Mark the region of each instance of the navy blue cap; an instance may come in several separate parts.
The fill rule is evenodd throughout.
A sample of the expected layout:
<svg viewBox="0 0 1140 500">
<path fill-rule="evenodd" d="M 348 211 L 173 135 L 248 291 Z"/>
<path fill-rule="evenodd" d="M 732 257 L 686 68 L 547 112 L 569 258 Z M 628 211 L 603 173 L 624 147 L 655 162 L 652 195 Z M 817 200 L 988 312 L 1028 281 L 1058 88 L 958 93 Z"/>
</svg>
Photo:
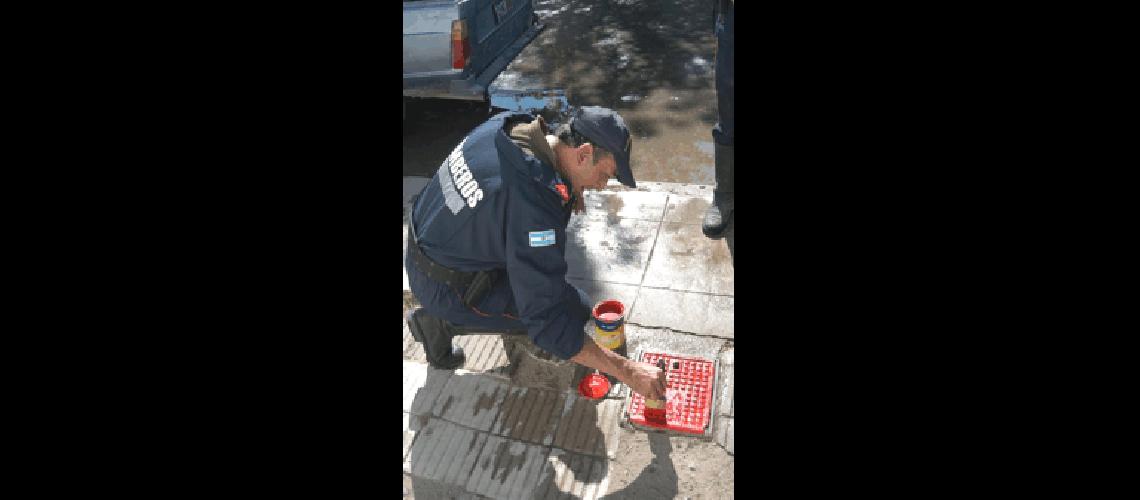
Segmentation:
<svg viewBox="0 0 1140 500">
<path fill-rule="evenodd" d="M 584 106 L 573 111 L 569 122 L 572 130 L 580 134 L 590 142 L 605 149 L 613 154 L 617 165 L 616 175 L 619 182 L 630 187 L 636 187 L 630 164 L 630 157 L 632 142 L 632 138 L 629 130 L 621 116 L 615 111 L 607 108 L 595 106 Z"/>
</svg>

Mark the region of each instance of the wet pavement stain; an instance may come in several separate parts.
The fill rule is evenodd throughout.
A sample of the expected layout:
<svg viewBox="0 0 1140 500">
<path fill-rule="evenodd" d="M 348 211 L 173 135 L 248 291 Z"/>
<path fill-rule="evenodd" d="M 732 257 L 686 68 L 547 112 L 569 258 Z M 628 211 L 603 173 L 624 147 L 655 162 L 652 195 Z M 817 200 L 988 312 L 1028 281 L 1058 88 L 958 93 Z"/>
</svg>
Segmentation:
<svg viewBox="0 0 1140 500">
<path fill-rule="evenodd" d="M 693 255 L 694 251 L 692 247 L 682 249 L 678 249 L 675 247 L 670 249 L 670 253 L 673 255 Z"/>
<path fill-rule="evenodd" d="M 715 158 L 715 144 L 711 141 L 698 141 L 693 145 L 700 151 L 706 154 L 710 158 Z"/>
<path fill-rule="evenodd" d="M 539 354 L 533 355 L 523 353 L 520 357 L 520 362 L 512 376 L 512 382 L 520 386 L 561 391 L 572 387 L 571 376 L 573 372 L 573 366 L 567 366 L 568 362 L 552 362 L 542 361 Z"/>
<path fill-rule="evenodd" d="M 472 410 L 472 416 L 477 416 L 482 410 L 491 410 L 494 405 L 496 397 L 499 391 L 499 388 L 495 388 L 491 395 L 481 394 L 475 404 Z"/>
<path fill-rule="evenodd" d="M 533 408 L 519 408 L 514 415 L 514 420 L 508 434 L 514 436 L 518 435 L 518 433 L 527 423 L 525 416 Z"/>
<path fill-rule="evenodd" d="M 606 201 L 607 221 L 611 224 L 617 224 L 620 220 L 618 214 L 624 206 L 624 200 L 619 196 L 612 196 L 606 196 Z"/>
<path fill-rule="evenodd" d="M 670 203 L 670 207 L 666 219 L 671 222 L 675 222 L 689 224 L 699 224 L 703 223 L 704 214 L 707 210 L 710 203 L 706 200 L 699 198 L 690 198 L 681 200 L 671 196 Z"/>
<path fill-rule="evenodd" d="M 654 258 L 647 272 L 646 285 L 672 288 L 682 290 L 711 292 L 731 294 L 733 287 L 733 272 L 732 249 L 724 239 L 714 240 L 707 238 L 702 232 L 699 224 L 689 223 L 666 222 L 662 225 L 658 246 L 659 253 L 655 253 Z"/>
<path fill-rule="evenodd" d="M 505 441 L 498 444 L 496 449 L 492 469 L 491 479 L 498 478 L 500 484 L 504 483 L 509 473 L 521 470 L 525 461 L 525 447 L 521 453 L 514 453 L 509 450 L 511 442 Z"/>
<path fill-rule="evenodd" d="M 669 254 L 674 255 L 694 255 L 693 248 L 697 249 L 706 258 L 700 264 L 702 268 L 711 269 L 718 269 L 722 267 L 732 267 L 732 253 L 723 240 L 708 239 L 699 229 L 692 230 L 694 224 L 684 223 L 691 228 L 684 228 L 682 224 L 672 223 L 666 223 L 662 229 L 672 233 L 677 237 L 669 247 Z"/>
<path fill-rule="evenodd" d="M 615 256 L 619 263 L 625 265 L 633 265 L 641 263 L 642 258 L 641 245 L 648 239 L 649 235 L 644 234 L 636 235 L 631 235 L 628 231 L 624 231 L 618 228 L 616 234 L 618 239 Z"/>
</svg>

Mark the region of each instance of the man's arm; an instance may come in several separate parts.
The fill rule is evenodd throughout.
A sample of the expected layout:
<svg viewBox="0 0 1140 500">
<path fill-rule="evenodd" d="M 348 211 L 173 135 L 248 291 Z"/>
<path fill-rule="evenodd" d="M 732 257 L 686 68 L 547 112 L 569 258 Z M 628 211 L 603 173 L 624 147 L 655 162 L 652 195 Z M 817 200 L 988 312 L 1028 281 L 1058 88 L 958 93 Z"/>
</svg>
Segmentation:
<svg viewBox="0 0 1140 500">
<path fill-rule="evenodd" d="M 528 330 L 528 335 L 536 345 L 562 359 L 569 359 L 581 350 L 584 340 L 584 327 L 591 318 L 590 306 L 584 303 L 577 290 L 564 280 L 568 267 L 564 257 L 564 250 L 567 243 L 563 221 L 565 214 L 557 195 L 527 178 L 514 178 L 504 208 L 505 265 L 520 320 Z"/>
<path fill-rule="evenodd" d="M 612 375 L 643 396 L 659 399 L 665 390 L 656 379 L 660 370 L 654 366 L 634 362 L 602 348 L 583 330 L 590 319 L 590 307 L 582 302 L 577 290 L 565 281 L 567 266 L 564 257 L 566 234 L 560 220 L 565 215 L 556 198 L 542 191 L 540 186 L 528 184 L 511 190 L 510 207 L 505 209 L 506 267 L 521 322 L 527 327 L 528 335 L 536 345 L 559 357 Z M 553 237 L 553 242 L 540 236 L 544 233 Z M 532 242 L 531 235 L 537 235 Z"/>
<path fill-rule="evenodd" d="M 627 385 L 637 393 L 649 399 L 664 399 L 665 388 L 658 377 L 660 369 L 650 364 L 635 362 L 599 346 L 592 337 L 587 335 L 581 350 L 574 356 L 570 360 L 581 365 L 612 375 Z"/>
</svg>

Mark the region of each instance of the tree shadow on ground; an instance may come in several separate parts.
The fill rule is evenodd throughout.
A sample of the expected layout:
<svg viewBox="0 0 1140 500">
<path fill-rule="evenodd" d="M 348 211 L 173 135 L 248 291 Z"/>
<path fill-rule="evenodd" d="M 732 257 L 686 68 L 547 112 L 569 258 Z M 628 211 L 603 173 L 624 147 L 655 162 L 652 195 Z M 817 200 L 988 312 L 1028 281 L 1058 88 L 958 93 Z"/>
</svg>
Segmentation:
<svg viewBox="0 0 1140 500">
<path fill-rule="evenodd" d="M 559 2 L 536 2 L 536 10 L 543 12 L 543 5 L 557 4 L 563 7 L 545 15 L 546 33 L 523 54 L 528 63 L 519 65 L 520 70 L 534 69 L 550 76 L 551 81 L 560 83 L 579 100 L 586 99 L 593 104 L 615 106 L 620 104 L 622 95 L 645 95 L 650 90 L 663 86 L 678 88 L 704 88 L 708 85 L 715 48 L 713 3 L 706 0 L 655 0 L 641 1 L 605 0 L 568 0 Z"/>
<path fill-rule="evenodd" d="M 584 489 L 597 488 L 609 472 L 605 452 L 605 437 L 598 425 L 597 402 L 577 397 L 566 391 L 552 391 L 527 387 L 526 392 L 543 391 L 537 399 L 546 403 L 526 407 L 523 402 L 534 400 L 504 398 L 496 409 L 489 433 L 444 419 L 449 404 L 464 404 L 443 399 L 443 386 L 465 383 L 461 379 L 485 375 L 428 369 L 426 381 L 416 394 L 411 406 L 408 427 L 416 433 L 407 455 L 407 466 L 413 473 L 405 473 L 405 498 L 433 499 L 454 498 L 553 498 L 560 499 L 581 498 Z M 562 415 L 568 398 L 575 398 L 569 412 Z M 550 444 L 543 443 L 544 429 L 549 430 Z M 477 403 L 474 408 L 484 410 L 493 409 Z M 511 434 L 510 441 L 503 441 L 503 434 Z M 438 431 L 445 428 L 454 432 Z"/>
<path fill-rule="evenodd" d="M 639 100 L 654 90 L 664 88 L 702 90 L 712 90 L 715 49 L 714 22 L 714 3 L 706 0 L 548 0 L 535 2 L 535 9 L 547 27 L 512 63 L 508 71 L 543 80 L 544 85 L 564 89 L 572 104 L 606 106 L 619 111 L 636 107 Z M 698 107 L 707 108 L 700 116 L 711 123 L 715 120 L 715 105 L 708 111 L 709 103 L 699 99 L 681 99 L 667 105 L 668 113 L 682 113 Z M 639 136 L 656 136 L 656 124 L 645 120 L 630 124 Z"/>
<path fill-rule="evenodd" d="M 650 449 L 654 456 L 651 462 L 636 479 L 625 487 L 601 497 L 607 500 L 661 498 L 675 498 L 679 491 L 678 484 L 678 475 L 670 455 L 672 448 L 669 438 L 666 434 L 650 431 L 647 435 Z"/>
<path fill-rule="evenodd" d="M 453 100 L 404 98 L 407 108 L 407 114 L 402 127 L 402 175 L 407 176 L 418 176 L 431 177 L 464 137 L 490 117 L 490 107 L 485 103 L 475 103 Z"/>
</svg>

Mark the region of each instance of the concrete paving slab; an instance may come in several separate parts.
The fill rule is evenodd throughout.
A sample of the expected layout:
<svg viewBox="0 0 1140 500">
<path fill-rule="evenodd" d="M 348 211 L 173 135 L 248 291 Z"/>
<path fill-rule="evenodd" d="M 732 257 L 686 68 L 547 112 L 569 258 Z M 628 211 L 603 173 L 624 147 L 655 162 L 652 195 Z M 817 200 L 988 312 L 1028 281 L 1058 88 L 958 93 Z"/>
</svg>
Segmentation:
<svg viewBox="0 0 1140 500">
<path fill-rule="evenodd" d="M 717 409 L 719 415 L 723 415 L 734 416 L 734 348 L 727 348 L 720 356 L 719 360 L 720 378 L 719 398 Z"/>
<path fill-rule="evenodd" d="M 511 363 L 518 365 L 520 362 L 520 358 L 523 352 L 528 351 L 535 351 L 539 349 L 528 336 L 522 335 L 511 335 L 502 337 L 504 349 Z"/>
<path fill-rule="evenodd" d="M 436 499 L 457 499 L 462 495 L 466 493 L 461 487 L 436 481 L 412 477 L 409 476 L 411 484 L 409 490 L 414 493 L 404 498 Z"/>
<path fill-rule="evenodd" d="M 488 435 L 486 442 L 465 483 L 466 491 L 497 499 L 534 499 L 535 486 L 544 483 L 542 475 L 545 459 L 550 449 L 539 445 L 529 445 L 521 442 L 508 440 L 500 436 Z"/>
<path fill-rule="evenodd" d="M 458 500 L 491 500 L 486 497 L 468 492 L 454 485 L 446 485 L 425 480 L 418 480 L 407 474 L 403 474 L 403 499 L 408 500 L 414 500 L 417 495 L 423 500 L 443 499 Z"/>
<path fill-rule="evenodd" d="M 605 493 L 608 486 L 609 470 L 607 460 L 557 449 L 553 449 L 547 458 L 544 466 L 551 478 L 549 482 L 541 485 L 534 498 L 549 499 L 572 499 L 593 500 Z"/>
<path fill-rule="evenodd" d="M 711 193 L 706 197 L 670 195 L 667 204 L 663 221 L 670 222 L 688 224 L 702 224 L 705 213 L 711 203 L 712 198 Z"/>
<path fill-rule="evenodd" d="M 714 336 L 730 339 L 734 338 L 734 323 L 735 301 L 734 297 L 645 287 L 641 287 L 629 321 L 643 326 L 668 328 L 697 334 Z"/>
<path fill-rule="evenodd" d="M 411 411 L 413 402 L 419 391 L 426 382 L 428 365 L 424 364 L 405 360 L 402 367 L 402 409 L 405 413 Z"/>
<path fill-rule="evenodd" d="M 626 335 L 631 357 L 639 350 L 670 353 L 680 355 L 693 356 L 713 360 L 717 358 L 726 341 L 722 339 L 713 337 L 701 337 L 672 331 L 668 329 L 652 328 L 636 325 L 626 325 Z"/>
<path fill-rule="evenodd" d="M 428 365 L 422 365 L 426 367 L 426 376 L 420 387 L 416 388 L 413 397 L 409 411 L 413 415 L 430 415 L 436 402 L 440 397 L 444 388 L 448 384 L 453 372 L 448 370 L 442 370 L 434 368 Z M 411 362 L 405 361 L 405 366 L 416 362 Z"/>
<path fill-rule="evenodd" d="M 656 192 L 663 192 L 671 195 L 704 198 L 711 202 L 715 185 L 710 184 L 680 183 L 671 182 L 637 181 L 637 188 L 633 189 L 627 188 L 622 185 L 615 180 L 611 180 L 608 184 L 607 190 L 622 190 Z"/>
<path fill-rule="evenodd" d="M 453 339 L 454 344 L 464 349 L 466 359 L 461 369 L 474 372 L 483 372 L 488 375 L 509 377 L 508 370 L 510 363 L 500 335 L 468 335 L 458 336 Z"/>
<path fill-rule="evenodd" d="M 410 415 L 406 412 L 402 413 L 403 423 L 403 442 L 402 459 L 406 460 L 409 451 L 414 440 L 415 431 L 411 430 Z"/>
<path fill-rule="evenodd" d="M 485 432 L 489 431 L 501 408 L 502 402 L 508 391 L 508 383 L 496 378 L 461 370 L 456 370 L 436 400 L 432 410 L 432 415 L 458 424 Z"/>
<path fill-rule="evenodd" d="M 414 443 L 408 457 L 405 461 L 405 472 L 409 473 L 415 480 L 428 480 L 445 489 L 462 486 L 468 479 L 476 460 L 486 443 L 488 434 L 432 417 L 424 428 L 418 432 Z"/>
<path fill-rule="evenodd" d="M 565 393 L 525 387 L 512 387 L 504 400 L 498 417 L 491 429 L 492 433 L 512 439 L 524 441 L 534 444 L 551 445 L 558 422 L 559 422 L 566 397 Z"/>
<path fill-rule="evenodd" d="M 672 222 L 662 223 L 644 281 L 642 286 L 723 295 L 734 295 L 734 265 L 728 245 L 722 240 L 711 240 L 703 235 L 699 220 L 695 224 Z"/>
<path fill-rule="evenodd" d="M 631 219 L 621 219 L 615 223 L 602 219 L 583 217 L 573 221 L 574 225 L 567 230 L 569 240 L 566 251 L 567 277 L 580 279 L 636 285 L 641 283 L 658 230 L 659 222 Z"/>
<path fill-rule="evenodd" d="M 724 416 L 719 416 L 716 423 L 717 427 L 716 433 L 714 434 L 716 442 L 723 447 L 730 454 L 734 454 L 734 417 Z"/>
<path fill-rule="evenodd" d="M 639 287 L 635 285 L 588 280 L 577 278 L 567 278 L 568 282 L 582 290 L 595 304 L 603 300 L 614 299 L 621 301 L 626 307 L 626 317 L 629 318 L 634 304 L 638 294 Z"/>
<path fill-rule="evenodd" d="M 517 343 L 512 359 L 515 365 L 511 374 L 511 381 L 514 385 L 559 391 L 571 390 L 576 387 L 577 381 L 575 376 L 578 364 L 565 360 L 560 360 L 540 350 L 529 341 Z M 544 360 L 542 356 L 551 356 Z"/>
<path fill-rule="evenodd" d="M 668 194 L 661 192 L 632 192 L 587 191 L 584 199 L 585 213 L 577 214 L 572 217 L 587 217 L 607 220 L 614 223 L 619 219 L 636 219 L 656 222 L 662 220 L 665 210 Z"/>
<path fill-rule="evenodd" d="M 559 448 L 602 458 L 612 455 L 617 446 L 620 434 L 618 431 L 623 401 L 615 399 L 592 400 L 568 394 L 558 425 L 552 445 Z"/>
<path fill-rule="evenodd" d="M 627 431 L 619 451 L 619 460 L 609 462 L 608 483 L 605 499 L 615 499 L 676 498 L 733 499 L 734 479 L 734 469 L 733 456 L 713 440 L 703 441 L 684 436 L 672 436 L 655 432 Z"/>
</svg>

